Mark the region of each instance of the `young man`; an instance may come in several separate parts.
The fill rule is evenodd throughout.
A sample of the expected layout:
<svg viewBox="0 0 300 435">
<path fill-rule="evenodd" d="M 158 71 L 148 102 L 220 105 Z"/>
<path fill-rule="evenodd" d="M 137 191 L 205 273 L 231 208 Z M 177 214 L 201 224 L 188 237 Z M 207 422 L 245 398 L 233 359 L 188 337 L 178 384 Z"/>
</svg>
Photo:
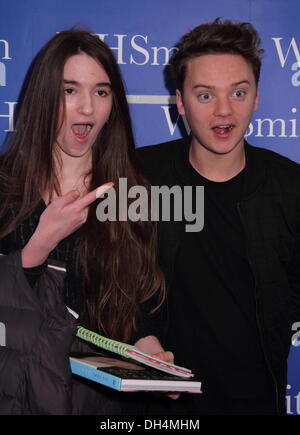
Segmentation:
<svg viewBox="0 0 300 435">
<path fill-rule="evenodd" d="M 177 85 L 176 98 L 179 113 L 186 117 L 191 129 L 190 138 L 139 149 L 145 172 L 153 185 L 204 186 L 204 228 L 199 232 L 185 232 L 185 222 L 159 222 L 160 258 L 168 281 L 168 326 L 164 345 L 175 354 L 176 363 L 191 368 L 203 381 L 203 395 L 184 396 L 164 406 L 161 402 L 153 412 L 204 414 L 285 414 L 285 392 L 287 381 L 287 365 L 292 323 L 300 320 L 299 214 L 300 172 L 299 165 L 273 152 L 253 147 L 246 143 L 244 136 L 252 115 L 258 105 L 258 86 L 261 62 L 260 38 L 251 24 L 217 20 L 212 23 L 199 26 L 184 36 L 171 62 Z"/>
</svg>

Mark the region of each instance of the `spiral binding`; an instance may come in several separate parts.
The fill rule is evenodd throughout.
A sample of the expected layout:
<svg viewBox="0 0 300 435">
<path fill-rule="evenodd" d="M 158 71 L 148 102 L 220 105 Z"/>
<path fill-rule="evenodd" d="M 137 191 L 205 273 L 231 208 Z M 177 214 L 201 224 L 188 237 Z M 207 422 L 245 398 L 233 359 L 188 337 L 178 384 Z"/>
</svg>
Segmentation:
<svg viewBox="0 0 300 435">
<path fill-rule="evenodd" d="M 99 334 L 89 330 L 81 326 L 78 326 L 76 336 L 84 340 L 104 349 L 115 353 L 120 355 L 124 357 L 130 357 L 125 353 L 133 346 L 110 339 Z"/>
</svg>

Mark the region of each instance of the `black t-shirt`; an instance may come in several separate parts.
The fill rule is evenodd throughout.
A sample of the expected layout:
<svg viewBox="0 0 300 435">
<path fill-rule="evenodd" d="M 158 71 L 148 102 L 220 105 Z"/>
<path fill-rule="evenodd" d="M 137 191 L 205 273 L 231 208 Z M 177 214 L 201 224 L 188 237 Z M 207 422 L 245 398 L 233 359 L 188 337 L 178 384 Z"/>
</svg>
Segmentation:
<svg viewBox="0 0 300 435">
<path fill-rule="evenodd" d="M 176 363 L 191 368 L 203 382 L 203 394 L 193 399 L 197 408 L 189 408 L 190 412 L 216 413 L 273 412 L 274 408 L 272 386 L 262 351 L 256 319 L 255 290 L 254 278 L 248 262 L 243 228 L 237 206 L 240 201 L 243 187 L 244 171 L 226 182 L 213 182 L 204 178 L 189 165 L 191 185 L 204 186 L 204 228 L 199 233 L 185 231 L 176 257 L 174 281 L 171 285 L 168 299 L 169 317 L 169 325 L 166 343 L 166 348 L 174 352 Z"/>
</svg>

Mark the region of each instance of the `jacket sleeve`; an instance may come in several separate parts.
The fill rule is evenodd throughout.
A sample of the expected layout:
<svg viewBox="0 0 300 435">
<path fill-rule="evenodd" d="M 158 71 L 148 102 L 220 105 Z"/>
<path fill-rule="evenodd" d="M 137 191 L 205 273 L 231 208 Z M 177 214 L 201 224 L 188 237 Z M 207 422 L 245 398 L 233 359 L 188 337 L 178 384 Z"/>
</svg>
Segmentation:
<svg viewBox="0 0 300 435">
<path fill-rule="evenodd" d="M 71 412 L 71 375 L 68 358 L 76 329 L 76 321 L 66 308 L 62 300 L 60 291 L 64 277 L 56 270 L 47 270 L 41 277 L 34 290 L 30 286 L 25 276 L 21 263 L 21 252 L 17 251 L 5 256 L 0 257 L 0 321 L 4 328 L 4 342 L 0 348 L 0 414 L 65 414 Z"/>
<path fill-rule="evenodd" d="M 288 279 L 290 284 L 291 290 L 291 307 L 292 305 L 291 314 L 291 319 L 292 327 L 296 322 L 300 322 L 300 197 L 297 206 L 295 210 L 296 215 L 295 234 L 293 253 L 291 261 L 288 270 Z M 290 332 L 293 333 L 293 328 Z"/>
</svg>

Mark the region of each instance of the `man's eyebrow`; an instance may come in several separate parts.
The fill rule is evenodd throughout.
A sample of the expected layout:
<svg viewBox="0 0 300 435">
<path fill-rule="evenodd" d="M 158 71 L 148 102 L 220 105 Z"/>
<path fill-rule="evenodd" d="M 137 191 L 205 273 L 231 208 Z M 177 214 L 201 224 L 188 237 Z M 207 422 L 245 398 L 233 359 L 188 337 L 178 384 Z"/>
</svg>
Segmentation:
<svg viewBox="0 0 300 435">
<path fill-rule="evenodd" d="M 63 83 L 65 84 L 77 86 L 80 86 L 80 83 L 77 81 L 73 80 L 69 80 L 65 79 L 64 81 L 63 79 Z M 111 88 L 111 84 L 108 82 L 98 82 L 100 83 L 96 83 L 95 87 L 101 87 L 106 86 Z"/>
<path fill-rule="evenodd" d="M 212 86 L 211 86 L 199 83 L 199 84 L 193 86 L 193 89 L 202 88 L 209 89 L 213 89 L 216 87 Z"/>
<path fill-rule="evenodd" d="M 249 80 L 245 79 L 246 80 L 241 80 L 237 82 L 231 83 L 231 85 L 229 86 L 234 87 L 239 86 L 243 84 L 246 84 L 250 86 L 251 84 Z M 193 85 L 193 89 L 201 88 L 210 89 L 215 89 L 215 86 L 207 85 L 200 83 L 199 83 L 194 86 Z"/>
<path fill-rule="evenodd" d="M 232 86 L 239 86 L 243 84 L 247 84 L 247 85 L 251 86 L 251 82 L 249 80 L 245 79 L 246 80 L 242 80 L 238 82 L 232 83 Z"/>
</svg>

